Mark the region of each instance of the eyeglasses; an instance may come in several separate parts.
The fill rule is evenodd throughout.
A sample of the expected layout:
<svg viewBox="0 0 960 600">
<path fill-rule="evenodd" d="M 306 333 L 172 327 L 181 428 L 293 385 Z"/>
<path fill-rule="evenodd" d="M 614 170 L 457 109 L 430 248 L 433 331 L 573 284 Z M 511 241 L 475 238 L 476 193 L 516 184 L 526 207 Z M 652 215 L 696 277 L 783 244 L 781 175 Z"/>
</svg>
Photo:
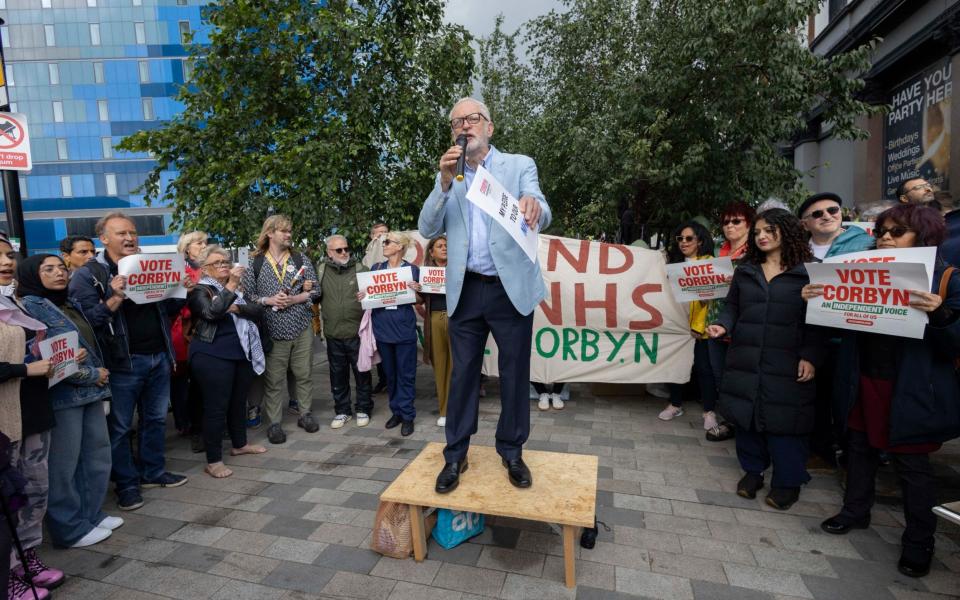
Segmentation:
<svg viewBox="0 0 960 600">
<path fill-rule="evenodd" d="M 914 231 L 910 228 L 898 225 L 890 228 L 880 227 L 875 228 L 873 233 L 876 239 L 882 239 L 888 232 L 894 239 L 904 236 L 907 232 Z"/>
<path fill-rule="evenodd" d="M 345 247 L 343 248 L 331 248 L 332 251 L 338 254 L 349 253 L 350 249 Z"/>
<path fill-rule="evenodd" d="M 724 226 L 733 224 L 731 225 L 737 226 L 746 221 L 745 219 L 739 218 L 733 218 L 729 219 L 724 219 L 721 224 Z"/>
<path fill-rule="evenodd" d="M 931 184 L 926 182 L 921 184 L 916 185 L 906 190 L 906 194 L 922 189 L 932 190 L 933 189 Z"/>
<path fill-rule="evenodd" d="M 70 272 L 66 266 L 58 265 L 52 265 L 50 266 L 46 266 L 39 269 L 40 272 L 46 274 L 52 274 L 57 272 L 61 272 L 65 273 Z"/>
<path fill-rule="evenodd" d="M 232 264 L 228 261 L 223 260 L 210 263 L 207 263 L 203 266 L 208 267 L 221 268 L 228 267 Z"/>
<path fill-rule="evenodd" d="M 813 211 L 804 217 L 816 220 L 822 218 L 826 212 L 828 214 L 831 216 L 836 216 L 841 210 L 839 206 L 831 206 L 823 210 L 817 210 Z"/>
<path fill-rule="evenodd" d="M 481 120 L 489 120 L 485 116 L 478 112 L 458 118 L 453 118 L 450 122 L 451 129 L 456 130 L 463 126 L 464 122 L 473 125 L 479 124 Z"/>
<path fill-rule="evenodd" d="M 692 242 L 697 241 L 698 238 L 695 236 L 685 236 L 679 235 L 675 237 L 676 241 L 681 243 L 685 242 L 688 243 Z"/>
<path fill-rule="evenodd" d="M 390 244 L 394 244 L 398 243 L 390 239 L 385 239 L 383 242 L 383 246 L 386 246 Z"/>
</svg>

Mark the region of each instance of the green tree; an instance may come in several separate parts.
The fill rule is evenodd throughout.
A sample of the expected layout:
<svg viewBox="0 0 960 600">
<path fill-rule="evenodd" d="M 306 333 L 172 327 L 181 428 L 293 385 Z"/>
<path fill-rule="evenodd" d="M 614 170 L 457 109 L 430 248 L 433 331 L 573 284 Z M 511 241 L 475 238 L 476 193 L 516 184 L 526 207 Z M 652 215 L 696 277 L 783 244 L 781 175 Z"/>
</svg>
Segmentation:
<svg viewBox="0 0 960 600">
<path fill-rule="evenodd" d="M 231 244 L 247 244 L 257 234 L 268 207 L 294 217 L 296 239 L 306 238 L 312 248 L 335 227 L 359 245 L 373 220 L 384 219 L 397 229 L 415 226 L 420 207 L 433 184 L 438 158 L 450 142 L 445 110 L 468 89 L 474 59 L 469 34 L 461 27 L 442 24 L 443 0 L 220 0 L 206 9 L 205 18 L 211 27 L 210 44 L 191 48 L 195 74 L 179 95 L 186 110 L 159 129 L 140 132 L 125 139 L 120 146 L 128 151 L 152 153 L 158 163 L 143 187 L 149 200 L 168 199 L 173 202 L 175 227 L 205 229 Z M 172 169 L 179 173 L 164 187 L 162 174 Z"/>
<path fill-rule="evenodd" d="M 798 172 L 779 146 L 806 127 L 805 115 L 818 108 L 838 139 L 855 139 L 867 136 L 856 124 L 857 117 L 883 110 L 856 98 L 864 82 L 857 77 L 870 65 L 868 46 L 829 59 L 813 55 L 798 37 L 804 22 L 821 4 L 814 0 L 566 0 L 567 11 L 556 11 L 525 24 L 523 40 L 529 47 L 530 65 L 518 70 L 515 60 L 519 33 L 505 34 L 499 26 L 482 44 L 481 81 L 485 96 L 498 100 L 510 99 L 500 107 L 492 106 L 500 130 L 510 137 L 511 150 L 528 153 L 536 158 L 558 230 L 583 237 L 616 230 L 620 210 L 633 206 L 640 221 L 662 230 L 697 214 L 715 216 L 721 206 L 733 200 L 755 201 L 775 194 L 791 201 L 802 195 Z"/>
</svg>

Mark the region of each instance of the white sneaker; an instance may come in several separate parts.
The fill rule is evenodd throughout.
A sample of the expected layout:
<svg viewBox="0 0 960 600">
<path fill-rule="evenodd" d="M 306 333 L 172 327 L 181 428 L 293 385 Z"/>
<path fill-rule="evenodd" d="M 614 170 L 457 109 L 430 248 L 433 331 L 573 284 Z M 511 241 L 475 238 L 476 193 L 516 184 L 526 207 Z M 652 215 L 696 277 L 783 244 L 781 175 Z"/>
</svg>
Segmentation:
<svg viewBox="0 0 960 600">
<path fill-rule="evenodd" d="M 553 408 L 557 410 L 564 410 L 564 403 L 562 399 L 560 394 L 554 393 L 550 395 L 550 397 Z"/>
<path fill-rule="evenodd" d="M 540 394 L 538 405 L 539 410 L 544 411 L 549 410 L 550 406 L 550 394 L 546 393 L 542 393 L 544 394 Z"/>
<path fill-rule="evenodd" d="M 370 420 L 369 416 L 365 413 L 359 413 L 359 411 L 356 415 L 356 423 L 358 427 L 364 427 L 368 425 Z"/>
<path fill-rule="evenodd" d="M 352 419 L 352 415 L 341 414 L 337 414 L 334 418 L 331 423 L 331 429 L 340 429 L 348 422 Z"/>
<path fill-rule="evenodd" d="M 659 413 L 658 418 L 661 420 L 668 421 L 683 415 L 684 413 L 683 409 L 672 405 L 668 405 L 664 410 Z"/>
<path fill-rule="evenodd" d="M 718 427 L 718 422 L 714 411 L 703 412 L 703 426 L 706 431 L 710 431 L 711 430 Z"/>
<path fill-rule="evenodd" d="M 445 416 L 442 416 L 438 418 L 436 423 L 438 427 L 445 427 L 446 423 L 446 419 Z"/>
<path fill-rule="evenodd" d="M 106 529 L 110 530 L 114 530 L 118 528 L 124 524 L 124 521 L 121 517 L 107 516 L 97 525 L 97 527 Z"/>
<path fill-rule="evenodd" d="M 91 546 L 104 541 L 112 535 L 112 530 L 99 527 L 95 527 L 78 541 L 71 545 L 72 548 L 79 548 Z"/>
</svg>

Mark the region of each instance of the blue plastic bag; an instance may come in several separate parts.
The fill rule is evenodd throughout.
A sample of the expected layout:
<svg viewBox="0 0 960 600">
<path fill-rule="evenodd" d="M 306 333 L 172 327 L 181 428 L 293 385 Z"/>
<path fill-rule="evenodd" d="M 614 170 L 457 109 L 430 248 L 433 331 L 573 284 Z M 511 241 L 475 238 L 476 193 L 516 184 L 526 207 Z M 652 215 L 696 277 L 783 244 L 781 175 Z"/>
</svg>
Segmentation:
<svg viewBox="0 0 960 600">
<path fill-rule="evenodd" d="M 448 509 L 437 509 L 437 522 L 431 535 L 444 549 L 451 549 L 484 531 L 484 515 L 476 513 L 460 511 L 452 511 Z"/>
</svg>

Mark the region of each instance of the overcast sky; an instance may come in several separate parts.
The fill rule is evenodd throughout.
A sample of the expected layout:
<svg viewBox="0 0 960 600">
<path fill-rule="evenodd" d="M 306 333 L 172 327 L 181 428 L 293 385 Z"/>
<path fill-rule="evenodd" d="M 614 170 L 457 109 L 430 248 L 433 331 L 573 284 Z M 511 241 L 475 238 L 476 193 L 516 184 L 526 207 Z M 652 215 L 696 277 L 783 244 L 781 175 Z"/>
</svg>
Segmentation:
<svg viewBox="0 0 960 600">
<path fill-rule="evenodd" d="M 563 6 L 560 0 L 449 0 L 446 12 L 447 21 L 463 25 L 476 37 L 484 37 L 493 31 L 496 16 L 501 13 L 504 15 L 504 28 L 506 32 L 511 33 L 524 23 L 533 18 L 547 13 L 553 9 L 563 10 Z"/>
</svg>

